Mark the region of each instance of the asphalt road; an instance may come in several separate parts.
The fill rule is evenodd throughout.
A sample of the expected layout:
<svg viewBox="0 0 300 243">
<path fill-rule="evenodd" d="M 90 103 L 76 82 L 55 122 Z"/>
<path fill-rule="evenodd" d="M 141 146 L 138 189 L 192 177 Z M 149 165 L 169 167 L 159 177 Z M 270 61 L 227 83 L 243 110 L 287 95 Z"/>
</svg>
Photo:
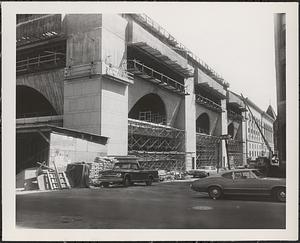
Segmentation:
<svg viewBox="0 0 300 243">
<path fill-rule="evenodd" d="M 121 187 L 92 189 L 88 188 L 46 192 L 16 194 L 16 225 L 23 228 L 64 229 L 72 228 L 93 229 L 213 229 L 280 229 L 285 228 L 285 203 L 273 202 L 270 198 L 244 197 L 228 197 L 221 200 L 211 200 L 206 193 L 193 192 L 189 187 L 190 182 L 170 182 L 166 183 L 155 183 L 150 187 L 142 185 L 137 185 L 126 188 Z"/>
</svg>

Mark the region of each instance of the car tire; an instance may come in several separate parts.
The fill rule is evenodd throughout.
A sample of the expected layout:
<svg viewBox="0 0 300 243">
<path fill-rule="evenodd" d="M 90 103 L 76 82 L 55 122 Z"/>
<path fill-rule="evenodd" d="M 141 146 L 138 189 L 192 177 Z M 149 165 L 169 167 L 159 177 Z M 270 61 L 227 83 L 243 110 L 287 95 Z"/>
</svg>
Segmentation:
<svg viewBox="0 0 300 243">
<path fill-rule="evenodd" d="M 216 186 L 213 186 L 209 188 L 208 191 L 209 197 L 212 199 L 217 199 L 221 198 L 222 194 L 222 191 L 220 187 Z"/>
<path fill-rule="evenodd" d="M 275 200 L 281 202 L 285 202 L 286 200 L 286 189 L 284 188 L 279 188 L 274 191 L 274 196 Z"/>
<path fill-rule="evenodd" d="M 152 184 L 153 179 L 154 178 L 150 177 L 149 178 L 146 182 L 146 186 L 151 186 Z"/>
<path fill-rule="evenodd" d="M 130 179 L 127 175 L 124 179 L 123 184 L 126 188 L 127 187 L 131 185 Z"/>
</svg>

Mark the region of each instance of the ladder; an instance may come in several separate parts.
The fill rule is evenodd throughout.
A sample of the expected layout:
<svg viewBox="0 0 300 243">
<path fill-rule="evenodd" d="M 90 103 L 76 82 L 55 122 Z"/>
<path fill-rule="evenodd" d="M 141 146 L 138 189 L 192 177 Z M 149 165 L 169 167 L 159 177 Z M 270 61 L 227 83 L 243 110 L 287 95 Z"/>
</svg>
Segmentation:
<svg viewBox="0 0 300 243">
<path fill-rule="evenodd" d="M 51 190 L 68 189 L 70 188 L 70 185 L 68 180 L 65 174 L 65 172 L 60 172 L 58 173 L 50 171 L 46 171 L 47 179 L 45 180 L 46 182 L 46 188 Z"/>
</svg>

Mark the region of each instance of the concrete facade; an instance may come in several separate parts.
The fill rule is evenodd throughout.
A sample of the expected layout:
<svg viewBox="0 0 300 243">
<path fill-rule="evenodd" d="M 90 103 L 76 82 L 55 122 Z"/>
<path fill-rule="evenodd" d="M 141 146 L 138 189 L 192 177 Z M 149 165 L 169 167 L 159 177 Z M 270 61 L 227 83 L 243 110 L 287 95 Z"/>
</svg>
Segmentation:
<svg viewBox="0 0 300 243">
<path fill-rule="evenodd" d="M 269 152 L 262 136 L 254 120 L 255 119 L 265 137 L 269 144 L 269 145 L 274 153 L 274 131 L 273 127 L 274 125 L 275 119 L 270 116 L 265 112 L 255 105 L 252 101 L 248 100 L 249 108 L 251 109 L 254 119 L 248 110 L 247 115 L 247 122 L 246 126 L 247 131 L 247 135 L 246 139 L 247 143 L 247 158 L 251 160 L 255 160 L 260 156 L 269 157 Z"/>
</svg>

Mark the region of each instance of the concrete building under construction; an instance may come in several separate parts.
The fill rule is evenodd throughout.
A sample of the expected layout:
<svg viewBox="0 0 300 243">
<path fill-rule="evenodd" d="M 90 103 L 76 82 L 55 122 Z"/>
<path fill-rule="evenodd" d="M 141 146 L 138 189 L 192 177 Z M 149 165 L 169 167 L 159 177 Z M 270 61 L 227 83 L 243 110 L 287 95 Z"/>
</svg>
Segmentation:
<svg viewBox="0 0 300 243">
<path fill-rule="evenodd" d="M 17 16 L 17 150 L 17 171 L 35 165 L 36 161 L 49 161 L 49 147 L 47 143 L 48 134 L 46 130 L 41 131 L 40 127 L 49 125 L 83 133 L 86 136 L 98 135 L 108 138 L 107 149 L 107 156 L 136 156 L 144 167 L 171 170 L 187 170 L 204 165 L 226 166 L 229 160 L 238 165 L 246 164 L 247 155 L 246 130 L 247 111 L 240 97 L 228 90 L 229 84 L 205 63 L 160 26 L 147 16 L 142 14 L 69 14 L 33 15 L 28 14 Z M 231 137 L 227 143 L 224 138 L 228 133 Z"/>
</svg>

